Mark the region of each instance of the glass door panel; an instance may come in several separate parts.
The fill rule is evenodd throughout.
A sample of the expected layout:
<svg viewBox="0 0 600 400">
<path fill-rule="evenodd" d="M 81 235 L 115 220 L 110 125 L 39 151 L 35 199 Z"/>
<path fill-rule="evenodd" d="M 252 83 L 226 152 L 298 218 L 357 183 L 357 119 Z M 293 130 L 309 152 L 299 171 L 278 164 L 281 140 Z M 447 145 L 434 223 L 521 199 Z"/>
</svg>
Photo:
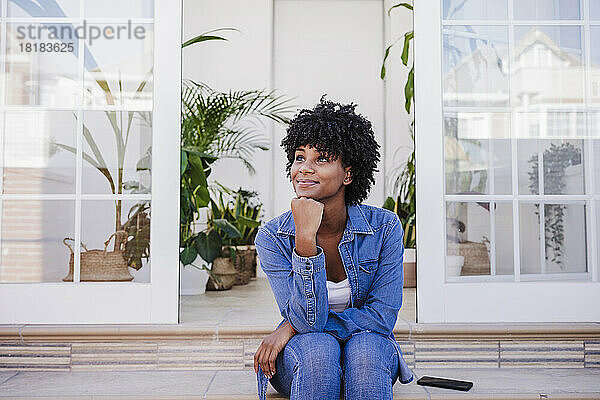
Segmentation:
<svg viewBox="0 0 600 400">
<path fill-rule="evenodd" d="M 414 32 L 419 39 L 415 48 L 415 97 L 417 180 L 428 184 L 417 186 L 417 233 L 419 304 L 418 322 L 567 322 L 600 320 L 600 309 L 589 305 L 600 302 L 599 272 L 600 258 L 600 107 L 600 4 L 597 0 L 495 0 L 422 0 L 414 4 Z"/>
<path fill-rule="evenodd" d="M 179 115 L 180 87 L 181 2 L 166 0 L 145 0 L 97 2 L 78 0 L 21 1 L 0 0 L 0 95 L 0 285 L 0 323 L 30 323 L 177 322 L 178 232 L 177 215 L 171 215 L 179 195 L 171 183 L 178 182 L 179 160 Z M 26 295 L 39 301 L 36 309 L 27 304 L 12 307 L 7 299 Z M 155 271 L 150 268 L 155 251 L 164 268 Z M 156 178 L 161 183 L 157 192 L 151 189 Z M 155 229 L 154 218 L 160 219 L 160 232 Z M 156 70 L 163 70 L 160 83 L 155 75 Z M 155 39 L 154 31 L 162 31 L 162 37 Z M 158 163 L 153 162 L 153 154 L 161 157 Z M 161 48 L 163 58 L 155 57 Z"/>
</svg>

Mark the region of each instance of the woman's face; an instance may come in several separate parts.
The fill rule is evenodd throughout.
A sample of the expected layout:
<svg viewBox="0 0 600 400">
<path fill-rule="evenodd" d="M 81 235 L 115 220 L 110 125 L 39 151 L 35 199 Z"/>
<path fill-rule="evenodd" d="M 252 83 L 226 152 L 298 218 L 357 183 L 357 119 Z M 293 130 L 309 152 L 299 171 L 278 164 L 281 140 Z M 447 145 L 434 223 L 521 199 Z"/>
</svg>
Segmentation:
<svg viewBox="0 0 600 400">
<path fill-rule="evenodd" d="M 291 167 L 290 175 L 295 192 L 298 197 L 308 197 L 317 200 L 322 200 L 333 196 L 344 190 L 344 186 L 351 183 L 350 167 L 344 168 L 340 158 L 333 160 L 328 159 L 325 154 L 321 154 L 314 148 L 310 146 L 300 146 L 295 152 L 295 156 L 294 161 Z"/>
</svg>

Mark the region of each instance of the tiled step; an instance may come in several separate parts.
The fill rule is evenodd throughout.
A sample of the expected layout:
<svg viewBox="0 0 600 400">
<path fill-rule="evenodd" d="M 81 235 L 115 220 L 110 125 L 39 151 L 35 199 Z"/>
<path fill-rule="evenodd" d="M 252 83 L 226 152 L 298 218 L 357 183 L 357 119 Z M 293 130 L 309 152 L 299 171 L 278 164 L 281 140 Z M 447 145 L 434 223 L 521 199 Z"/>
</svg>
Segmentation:
<svg viewBox="0 0 600 400">
<path fill-rule="evenodd" d="M 107 371 L 250 370 L 253 365 L 253 355 L 264 337 L 273 328 L 232 328 L 220 329 L 183 325 L 60 326 L 0 326 L 0 371 Z M 529 368 L 583 368 L 600 369 L 600 324 L 474 325 L 433 325 L 413 324 L 406 329 L 396 331 L 395 335 L 403 351 L 405 360 L 411 368 L 483 368 L 500 369 L 524 367 Z"/>
</svg>

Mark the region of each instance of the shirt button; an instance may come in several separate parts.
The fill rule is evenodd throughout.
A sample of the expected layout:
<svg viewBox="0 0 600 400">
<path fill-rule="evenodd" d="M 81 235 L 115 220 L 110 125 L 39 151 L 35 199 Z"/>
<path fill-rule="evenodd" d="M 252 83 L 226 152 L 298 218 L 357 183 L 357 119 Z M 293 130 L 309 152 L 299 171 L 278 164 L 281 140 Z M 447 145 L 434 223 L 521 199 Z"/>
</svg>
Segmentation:
<svg viewBox="0 0 600 400">
<path fill-rule="evenodd" d="M 310 293 L 308 294 L 307 295 L 308 298 L 312 298 L 314 296 Z"/>
<path fill-rule="evenodd" d="M 307 265 L 306 268 L 306 270 L 310 270 L 310 265 Z"/>
</svg>

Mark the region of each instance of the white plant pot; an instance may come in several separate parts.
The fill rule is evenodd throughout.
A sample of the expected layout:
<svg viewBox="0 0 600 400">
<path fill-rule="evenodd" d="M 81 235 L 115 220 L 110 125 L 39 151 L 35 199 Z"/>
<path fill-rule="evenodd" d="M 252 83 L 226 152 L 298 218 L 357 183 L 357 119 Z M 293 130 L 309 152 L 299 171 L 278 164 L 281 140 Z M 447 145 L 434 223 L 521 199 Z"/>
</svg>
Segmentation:
<svg viewBox="0 0 600 400">
<path fill-rule="evenodd" d="M 191 265 L 183 266 L 180 262 L 180 295 L 195 295 L 204 294 L 206 289 L 206 285 L 209 278 L 209 273 L 205 270 L 201 270 Z M 204 260 L 198 255 L 196 259 L 193 263 L 194 265 L 201 266 L 205 264 Z"/>
</svg>

